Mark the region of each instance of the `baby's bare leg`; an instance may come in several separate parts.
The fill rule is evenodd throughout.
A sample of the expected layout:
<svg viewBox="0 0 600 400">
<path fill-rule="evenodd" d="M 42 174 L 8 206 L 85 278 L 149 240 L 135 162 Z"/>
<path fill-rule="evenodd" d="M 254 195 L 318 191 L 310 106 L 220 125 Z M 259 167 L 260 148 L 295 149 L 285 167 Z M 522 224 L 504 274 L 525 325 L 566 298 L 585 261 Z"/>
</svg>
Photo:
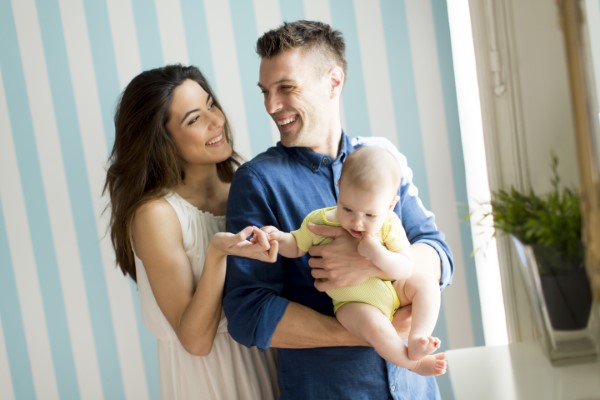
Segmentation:
<svg viewBox="0 0 600 400">
<path fill-rule="evenodd" d="M 379 309 L 371 305 L 363 303 L 348 303 L 340 308 L 336 314 L 338 321 L 350 332 L 369 343 L 381 357 L 401 367 L 409 369 L 424 376 L 431 375 L 439 375 L 445 373 L 446 365 L 446 359 L 445 354 L 428 355 L 419 360 L 411 360 L 408 356 L 408 350 L 403 340 L 398 335 L 390 321 Z"/>
<path fill-rule="evenodd" d="M 397 281 L 394 285 L 398 293 L 402 305 L 412 304 L 412 317 L 411 328 L 408 340 L 408 355 L 411 360 L 417 360 L 436 351 L 440 346 L 441 342 L 438 338 L 430 336 L 436 324 L 439 312 L 440 304 L 440 291 L 439 286 L 433 277 L 425 273 L 420 273 L 416 272 L 404 281 Z"/>
</svg>

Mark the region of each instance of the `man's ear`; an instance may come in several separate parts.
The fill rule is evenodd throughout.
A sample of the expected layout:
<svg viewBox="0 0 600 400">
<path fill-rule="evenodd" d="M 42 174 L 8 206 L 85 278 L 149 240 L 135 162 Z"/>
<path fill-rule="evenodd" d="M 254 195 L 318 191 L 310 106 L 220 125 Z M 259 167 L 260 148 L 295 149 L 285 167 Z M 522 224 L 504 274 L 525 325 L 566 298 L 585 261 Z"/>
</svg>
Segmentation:
<svg viewBox="0 0 600 400">
<path fill-rule="evenodd" d="M 331 95 L 337 94 L 340 95 L 344 84 L 345 76 L 342 68 L 338 66 L 335 66 L 330 69 L 329 73 L 329 77 L 331 88 Z"/>
<path fill-rule="evenodd" d="M 390 211 L 394 209 L 395 205 L 396 205 L 400 198 L 398 195 L 395 195 L 395 196 L 392 201 L 389 208 Z"/>
</svg>

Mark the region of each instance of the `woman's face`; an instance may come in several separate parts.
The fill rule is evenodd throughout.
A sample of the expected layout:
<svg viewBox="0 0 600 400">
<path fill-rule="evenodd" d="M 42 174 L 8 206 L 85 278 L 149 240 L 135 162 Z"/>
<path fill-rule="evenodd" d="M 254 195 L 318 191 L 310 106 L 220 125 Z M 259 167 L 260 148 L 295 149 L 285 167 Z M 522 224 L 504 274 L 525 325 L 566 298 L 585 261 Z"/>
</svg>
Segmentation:
<svg viewBox="0 0 600 400">
<path fill-rule="evenodd" d="M 180 156 L 189 166 L 196 165 L 213 165 L 230 157 L 232 153 L 232 148 L 226 137 L 225 128 L 225 118 L 223 112 L 215 106 L 212 97 L 196 82 L 192 80 L 186 80 L 174 90 L 172 103 L 169 111 L 170 115 L 166 127 L 174 141 Z"/>
</svg>

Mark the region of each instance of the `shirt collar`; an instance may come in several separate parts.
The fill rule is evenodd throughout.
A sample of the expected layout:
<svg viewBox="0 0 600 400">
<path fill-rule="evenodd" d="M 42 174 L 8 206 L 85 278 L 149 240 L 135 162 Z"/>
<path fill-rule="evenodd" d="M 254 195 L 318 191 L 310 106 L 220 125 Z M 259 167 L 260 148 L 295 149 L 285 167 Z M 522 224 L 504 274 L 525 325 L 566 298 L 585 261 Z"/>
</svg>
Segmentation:
<svg viewBox="0 0 600 400">
<path fill-rule="evenodd" d="M 322 167 L 327 167 L 334 163 L 343 163 L 348 154 L 352 151 L 352 146 L 350 138 L 342 131 L 340 142 L 338 155 L 336 159 L 334 160 L 328 155 L 315 152 L 305 147 L 285 147 L 279 141 L 276 146 L 280 148 L 285 152 L 296 159 L 302 164 L 314 172 L 318 171 Z"/>
</svg>

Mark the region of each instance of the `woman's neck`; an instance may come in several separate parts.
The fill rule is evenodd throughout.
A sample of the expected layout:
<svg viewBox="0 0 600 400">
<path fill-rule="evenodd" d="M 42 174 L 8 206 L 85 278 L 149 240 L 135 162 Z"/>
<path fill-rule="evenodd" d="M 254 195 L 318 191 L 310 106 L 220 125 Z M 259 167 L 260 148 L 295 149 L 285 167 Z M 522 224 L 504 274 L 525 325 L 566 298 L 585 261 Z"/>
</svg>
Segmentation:
<svg viewBox="0 0 600 400">
<path fill-rule="evenodd" d="M 185 180 L 175 188 L 176 192 L 187 201 L 196 207 L 201 210 L 210 212 L 216 215 L 225 215 L 227 199 L 229 188 L 229 184 L 221 181 L 218 176 L 216 166 L 213 168 L 188 168 L 185 172 Z"/>
</svg>

